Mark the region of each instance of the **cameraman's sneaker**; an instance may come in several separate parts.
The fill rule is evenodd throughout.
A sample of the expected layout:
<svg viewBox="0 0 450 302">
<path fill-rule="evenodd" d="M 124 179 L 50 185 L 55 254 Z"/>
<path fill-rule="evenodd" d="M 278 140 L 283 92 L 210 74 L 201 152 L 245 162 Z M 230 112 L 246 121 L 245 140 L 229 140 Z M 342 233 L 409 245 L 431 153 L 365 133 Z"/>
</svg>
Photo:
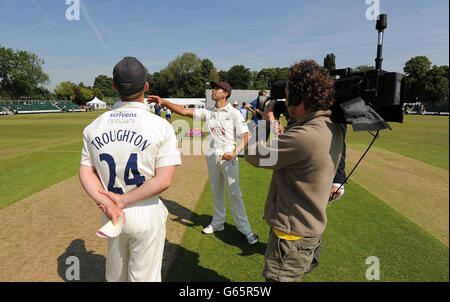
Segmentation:
<svg viewBox="0 0 450 302">
<path fill-rule="evenodd" d="M 250 245 L 253 245 L 257 243 L 258 241 L 258 237 L 256 235 L 251 232 L 251 233 L 246 236 L 247 240 Z"/>
<path fill-rule="evenodd" d="M 202 233 L 205 234 L 211 234 L 215 232 L 222 231 L 224 230 L 224 226 L 223 226 L 220 228 L 213 228 L 213 227 L 211 224 L 209 225 L 205 228 L 203 229 Z"/>
</svg>

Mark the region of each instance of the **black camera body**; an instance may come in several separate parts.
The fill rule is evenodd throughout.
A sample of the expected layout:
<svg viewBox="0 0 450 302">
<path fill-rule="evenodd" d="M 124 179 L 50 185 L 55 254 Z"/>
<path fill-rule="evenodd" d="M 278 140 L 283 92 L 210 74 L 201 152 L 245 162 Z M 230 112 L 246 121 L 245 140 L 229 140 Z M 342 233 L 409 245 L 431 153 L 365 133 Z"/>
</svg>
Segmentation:
<svg viewBox="0 0 450 302">
<path fill-rule="evenodd" d="M 285 93 L 285 89 L 287 82 L 286 80 L 278 80 L 271 84 L 270 95 L 271 96 L 267 99 L 270 100 L 276 100 L 276 103 L 274 109 L 274 115 L 276 119 L 279 119 L 281 114 L 287 118 L 285 119 L 289 119 L 289 115 L 287 109 L 286 102 L 284 101 L 286 97 Z"/>
<path fill-rule="evenodd" d="M 406 94 L 406 89 L 405 80 L 402 74 L 398 73 L 381 70 L 383 32 L 387 25 L 387 15 L 383 14 L 378 17 L 376 28 L 379 34 L 376 63 L 376 68 L 365 72 L 355 71 L 349 68 L 330 70 L 330 75 L 335 76 L 335 102 L 332 108 L 332 118 L 335 122 L 352 124 L 354 130 L 356 131 L 369 130 L 367 131 L 385 129 L 391 127 L 384 121 L 398 122 L 403 123 L 403 105 Z M 286 98 L 285 92 L 286 80 L 279 80 L 272 83 L 270 93 L 270 99 L 274 100 L 278 100 L 275 107 L 274 114 L 277 120 L 282 113 L 288 118 L 286 103 L 280 100 Z"/>
<path fill-rule="evenodd" d="M 341 77 L 335 81 L 335 103 L 332 109 L 333 112 L 332 117 L 337 122 L 350 123 L 346 117 L 341 105 L 348 101 L 360 98 L 386 121 L 403 123 L 403 111 L 402 109 L 406 93 L 405 88 L 405 80 L 402 74 L 394 72 L 389 72 L 382 70 L 370 70 L 365 72 L 353 71 L 350 67 L 345 69 L 331 70 L 329 74 Z"/>
</svg>

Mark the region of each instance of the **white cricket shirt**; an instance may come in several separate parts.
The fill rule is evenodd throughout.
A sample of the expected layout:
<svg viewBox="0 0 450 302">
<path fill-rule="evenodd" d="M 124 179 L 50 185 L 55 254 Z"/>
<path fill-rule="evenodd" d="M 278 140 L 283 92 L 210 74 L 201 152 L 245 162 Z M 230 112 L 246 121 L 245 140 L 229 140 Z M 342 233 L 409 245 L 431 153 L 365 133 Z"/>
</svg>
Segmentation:
<svg viewBox="0 0 450 302">
<path fill-rule="evenodd" d="M 202 120 L 207 122 L 207 127 L 213 139 L 211 143 L 211 147 L 216 154 L 222 155 L 226 152 L 232 152 L 236 146 L 235 129 L 238 136 L 248 132 L 248 127 L 241 113 L 235 108 L 228 104 L 222 108 L 215 108 L 211 110 L 203 109 L 204 108 L 195 110 L 193 118 Z"/>
<path fill-rule="evenodd" d="M 112 110 L 102 114 L 83 130 L 83 146 L 80 164 L 95 167 L 105 189 L 117 193 L 125 193 L 137 187 L 155 175 L 156 168 L 181 164 L 180 154 L 176 147 L 176 137 L 172 126 L 164 119 L 151 113 L 148 105 L 137 102 L 120 102 L 115 104 Z"/>
</svg>

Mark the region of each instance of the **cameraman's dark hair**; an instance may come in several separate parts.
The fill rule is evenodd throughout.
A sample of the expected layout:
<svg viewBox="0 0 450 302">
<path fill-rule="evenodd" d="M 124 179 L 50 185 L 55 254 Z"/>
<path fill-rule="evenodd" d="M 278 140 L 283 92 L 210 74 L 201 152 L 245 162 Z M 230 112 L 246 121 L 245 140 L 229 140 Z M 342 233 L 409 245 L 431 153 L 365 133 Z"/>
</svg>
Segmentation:
<svg viewBox="0 0 450 302">
<path fill-rule="evenodd" d="M 258 93 L 258 96 L 263 96 L 264 93 L 268 93 L 264 90 L 260 90 Z"/>
<path fill-rule="evenodd" d="M 329 110 L 334 103 L 334 83 L 327 69 L 320 66 L 313 60 L 303 60 L 292 65 L 289 70 L 287 76 L 287 88 L 289 93 L 288 98 L 288 105 L 298 105 L 303 103 L 305 110 L 311 109 L 316 110 Z"/>
</svg>

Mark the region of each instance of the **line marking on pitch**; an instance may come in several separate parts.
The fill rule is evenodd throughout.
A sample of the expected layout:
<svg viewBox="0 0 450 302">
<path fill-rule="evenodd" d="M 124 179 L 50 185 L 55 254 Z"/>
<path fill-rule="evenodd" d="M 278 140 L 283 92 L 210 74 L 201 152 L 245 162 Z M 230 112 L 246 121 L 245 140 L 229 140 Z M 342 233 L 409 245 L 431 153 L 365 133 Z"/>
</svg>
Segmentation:
<svg viewBox="0 0 450 302">
<path fill-rule="evenodd" d="M 82 151 L 73 151 L 57 150 L 38 150 L 35 152 L 48 152 L 63 153 L 79 153 Z"/>
</svg>

